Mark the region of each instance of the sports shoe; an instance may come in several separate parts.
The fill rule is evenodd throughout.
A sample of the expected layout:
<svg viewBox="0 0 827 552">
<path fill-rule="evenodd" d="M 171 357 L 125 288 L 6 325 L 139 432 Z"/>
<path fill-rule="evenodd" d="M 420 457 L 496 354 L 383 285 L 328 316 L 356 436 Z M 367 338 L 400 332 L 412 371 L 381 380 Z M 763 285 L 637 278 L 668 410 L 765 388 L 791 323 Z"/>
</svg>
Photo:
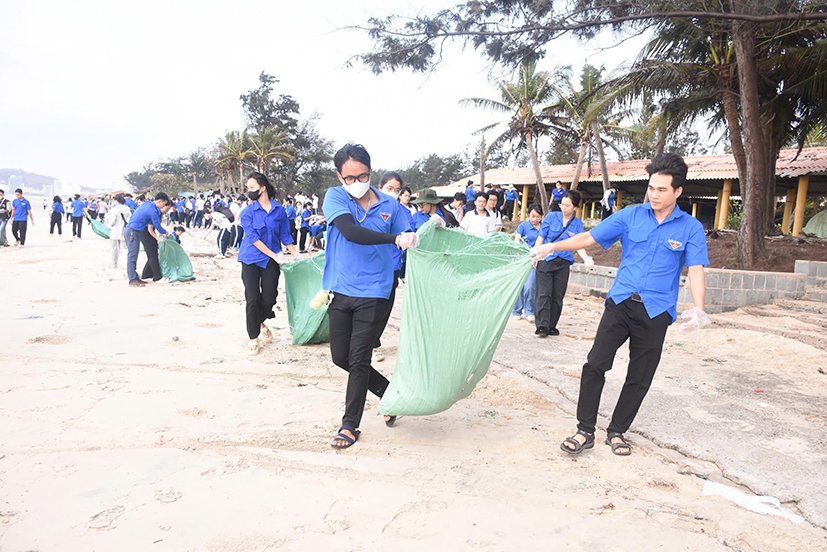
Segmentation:
<svg viewBox="0 0 827 552">
<path fill-rule="evenodd" d="M 549 335 L 553 336 L 557 336 L 561 334 L 557 328 L 553 328 L 549 331 Z"/>
<path fill-rule="evenodd" d="M 547 332 L 549 331 L 544 328 L 539 328 L 535 331 L 535 335 L 540 338 L 544 338 L 548 337 L 549 333 Z"/>
<path fill-rule="evenodd" d="M 526 318 L 527 322 L 532 323 L 534 323 L 535 319 L 535 316 L 533 315 L 527 315 Z"/>
</svg>

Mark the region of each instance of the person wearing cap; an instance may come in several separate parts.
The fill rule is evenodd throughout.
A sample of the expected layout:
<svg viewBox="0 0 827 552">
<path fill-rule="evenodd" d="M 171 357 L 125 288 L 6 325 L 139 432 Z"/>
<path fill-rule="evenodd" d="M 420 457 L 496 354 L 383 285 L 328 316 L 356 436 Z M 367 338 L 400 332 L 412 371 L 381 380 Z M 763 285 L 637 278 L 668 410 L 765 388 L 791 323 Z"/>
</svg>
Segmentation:
<svg viewBox="0 0 827 552">
<path fill-rule="evenodd" d="M 23 247 L 25 245 L 27 230 L 27 218 L 31 220 L 32 227 L 34 225 L 33 214 L 30 202 L 24 198 L 22 189 L 18 187 L 15 191 L 16 198 L 12 203 L 11 217 L 12 219 L 12 233 L 15 238 L 15 246 Z"/>
<path fill-rule="evenodd" d="M 551 195 L 552 195 L 551 211 L 560 211 L 561 207 L 560 205 L 563 197 L 565 195 L 566 191 L 561 181 L 557 181 Z"/>
<path fill-rule="evenodd" d="M 137 268 L 137 262 L 140 246 L 142 243 L 148 260 L 141 274 L 146 278 L 152 277 L 153 281 L 159 281 L 162 277 L 158 254 L 158 245 L 166 231 L 161 225 L 161 218 L 173 205 L 166 193 L 161 192 L 155 195 L 154 201 L 144 201 L 132 215 L 124 231 L 124 238 L 127 243 L 127 273 L 130 286 L 141 287 L 145 285 L 144 279 L 138 279 Z"/>
<path fill-rule="evenodd" d="M 419 209 L 412 217 L 412 229 L 416 231 L 436 214 L 443 222 L 442 226 L 453 227 L 458 227 L 459 224 L 454 216 L 442 207 L 441 200 L 433 189 L 426 189 L 420 192 L 416 200 L 411 201 L 412 204 L 418 205 Z"/>
<path fill-rule="evenodd" d="M 577 408 L 577 433 L 561 443 L 561 450 L 575 455 L 594 446 L 598 409 L 607 371 L 611 369 L 617 349 L 628 340 L 630 358 L 625 381 L 608 427 L 606 443 L 615 455 L 627 456 L 633 451 L 623 435 L 630 427 L 651 384 L 661 357 L 667 327 L 676 320 L 676 309 L 682 269 L 686 264 L 694 307 L 682 313 L 689 320 L 680 326 L 682 331 L 694 332 L 710 322 L 704 313 L 705 285 L 704 267 L 709 263 L 705 233 L 701 222 L 682 211 L 676 204 L 686 179 L 688 165 L 676 154 L 662 154 L 655 157 L 646 168 L 649 178 L 647 203 L 626 208 L 609 217 L 592 230 L 561 241 L 541 245 L 536 248 L 536 260 L 556 251 L 571 251 L 599 243 L 605 250 L 620 239 L 623 255 L 614 283 L 607 296 L 605 307 L 593 344 L 582 370 Z"/>
<path fill-rule="evenodd" d="M 485 192 L 477 192 L 474 202 L 475 209 L 466 212 L 460 224 L 460 227 L 472 234 L 481 237 L 485 235 L 496 231 L 496 218 L 490 214 L 486 208 L 488 200 Z"/>
<path fill-rule="evenodd" d="M 378 397 L 383 395 L 390 382 L 371 366 L 371 353 L 393 285 L 393 255 L 388 245 L 395 245 L 401 249 L 417 246 L 418 238 L 410 229 L 407 217 L 401 212 L 402 206 L 390 196 L 370 186 L 371 169 L 370 156 L 363 146 L 350 143 L 338 150 L 333 159 L 340 185 L 327 190 L 323 204 L 329 226 L 322 287 L 333 295 L 328 308 L 331 356 L 334 363 L 348 373 L 344 415 L 340 429 L 330 445 L 338 450 L 353 446 L 360 434 L 359 429 L 368 390 Z M 385 416 L 387 426 L 394 424 L 395 417 Z"/>
<path fill-rule="evenodd" d="M 515 210 L 519 205 L 519 199 L 517 191 L 512 187 L 506 189 L 504 194 L 505 204 L 505 216 L 511 221 L 513 221 L 515 217 Z"/>
</svg>

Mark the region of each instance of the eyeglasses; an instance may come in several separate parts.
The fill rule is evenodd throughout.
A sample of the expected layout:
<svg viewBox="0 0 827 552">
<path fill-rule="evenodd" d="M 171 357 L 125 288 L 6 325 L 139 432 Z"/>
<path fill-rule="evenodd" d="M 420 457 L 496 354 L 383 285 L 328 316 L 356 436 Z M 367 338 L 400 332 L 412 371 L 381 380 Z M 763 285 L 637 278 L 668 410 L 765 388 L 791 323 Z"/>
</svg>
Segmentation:
<svg viewBox="0 0 827 552">
<path fill-rule="evenodd" d="M 341 177 L 343 181 L 347 184 L 354 184 L 357 180 L 362 183 L 368 182 L 370 179 L 370 173 L 364 173 L 357 176 L 350 175 Z"/>
</svg>

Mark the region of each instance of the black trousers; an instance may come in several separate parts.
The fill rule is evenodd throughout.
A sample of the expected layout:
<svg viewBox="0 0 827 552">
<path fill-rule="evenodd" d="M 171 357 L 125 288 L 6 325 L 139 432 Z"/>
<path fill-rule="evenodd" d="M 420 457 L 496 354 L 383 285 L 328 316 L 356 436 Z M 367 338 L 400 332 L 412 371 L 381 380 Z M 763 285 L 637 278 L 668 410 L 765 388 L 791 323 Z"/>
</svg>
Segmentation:
<svg viewBox="0 0 827 552">
<path fill-rule="evenodd" d="M 249 340 L 255 339 L 259 336 L 261 324 L 268 318 L 274 318 L 273 306 L 275 305 L 278 293 L 277 289 L 280 275 L 280 266 L 271 258 L 265 268 L 252 264 L 241 263 L 241 276 L 245 289 L 246 311 L 246 323 Z"/>
<path fill-rule="evenodd" d="M 373 344 L 386 309 L 387 299 L 351 297 L 334 292 L 334 297 L 328 308 L 330 331 L 330 347 L 332 359 L 335 364 L 349 373 L 346 394 L 346 405 L 342 425 L 358 429 L 360 424 L 368 390 L 378 397 L 382 397 L 389 384 L 388 380 L 370 365 Z"/>
<path fill-rule="evenodd" d="M 305 251 L 306 247 L 306 243 L 307 237 L 309 233 L 309 228 L 303 226 L 300 230 L 300 238 L 299 245 L 300 251 Z"/>
<path fill-rule="evenodd" d="M 298 244 L 298 231 L 295 225 L 295 219 L 291 219 L 293 220 L 289 220 L 290 228 L 290 233 L 293 240 L 293 244 L 297 246 Z"/>
<path fill-rule="evenodd" d="M 83 217 L 81 215 L 80 217 L 72 216 L 73 232 L 73 237 L 75 236 L 81 239 Z"/>
<path fill-rule="evenodd" d="M 506 200 L 504 205 L 505 209 L 505 214 L 509 219 L 513 221 L 514 220 L 513 215 L 514 215 L 513 210 L 514 212 L 515 201 L 513 200 Z"/>
<path fill-rule="evenodd" d="M 27 221 L 25 220 L 20 221 L 15 219 L 12 223 L 12 233 L 16 241 L 18 241 L 21 245 L 25 245 L 27 230 Z"/>
<path fill-rule="evenodd" d="M 567 288 L 570 271 L 570 263 L 564 259 L 557 257 L 549 261 L 540 261 L 537 266 L 536 277 L 535 310 L 535 328 L 549 330 L 556 328 L 562 311 L 563 301 Z"/>
<path fill-rule="evenodd" d="M 149 233 L 148 229 L 139 230 L 140 241 L 143 245 L 147 257 L 147 261 L 142 271 L 141 276 L 141 280 L 151 279 L 156 282 L 163 277 L 160 266 L 158 251 L 158 241 Z"/>
<path fill-rule="evenodd" d="M 643 304 L 630 298 L 617 305 L 612 299 L 608 300 L 598 328 L 594 343 L 582 370 L 577 411 L 578 429 L 594 433 L 600 400 L 605 380 L 605 373 L 611 369 L 617 349 L 629 339 L 630 359 L 626 378 L 607 431 L 625 433 L 631 425 L 650 386 L 660 360 L 666 331 L 671 321 L 671 314 L 665 312 L 651 319 Z"/>
<path fill-rule="evenodd" d="M 373 347 L 375 349 L 381 347 L 381 338 L 390 316 L 395 302 L 395 296 L 401 269 L 394 272 L 392 290 L 383 314 L 375 341 Z"/>
<path fill-rule="evenodd" d="M 57 227 L 59 235 L 62 235 L 62 214 L 57 212 L 52 212 L 51 216 L 50 225 L 50 234 L 53 234 L 55 227 Z"/>
</svg>

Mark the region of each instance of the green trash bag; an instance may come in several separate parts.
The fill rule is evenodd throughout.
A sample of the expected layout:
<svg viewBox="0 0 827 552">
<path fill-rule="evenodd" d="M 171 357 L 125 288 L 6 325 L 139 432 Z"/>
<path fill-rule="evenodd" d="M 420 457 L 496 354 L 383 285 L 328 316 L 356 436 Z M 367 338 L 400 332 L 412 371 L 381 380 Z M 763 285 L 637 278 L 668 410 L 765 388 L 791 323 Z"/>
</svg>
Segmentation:
<svg viewBox="0 0 827 552">
<path fill-rule="evenodd" d="M 89 216 L 84 217 L 90 222 L 93 232 L 102 237 L 106 239 L 110 239 L 110 228 L 104 224 L 96 220 L 92 220 Z"/>
<path fill-rule="evenodd" d="M 481 238 L 458 229 L 438 229 L 432 220 L 418 230 L 421 242 L 418 248 L 408 250 L 400 335 L 396 364 L 389 386 L 380 402 L 379 411 L 382 415 L 430 415 L 446 410 L 459 400 L 468 396 L 486 373 L 517 298 L 532 267 L 531 253 L 527 246 L 515 242 L 502 233 L 493 233 Z"/>
<path fill-rule="evenodd" d="M 181 282 L 193 280 L 195 279 L 191 262 L 188 256 L 181 246 L 173 240 L 169 239 L 165 239 L 158 243 L 158 251 L 160 266 L 163 277 L 170 279 L 173 282 Z"/>
<path fill-rule="evenodd" d="M 289 325 L 293 338 L 293 345 L 299 345 L 310 343 L 319 343 L 329 341 L 329 322 L 326 303 L 318 309 L 314 309 L 310 306 L 310 302 L 322 288 L 322 279 L 325 262 L 325 252 L 321 253 L 312 257 L 281 265 L 281 270 L 284 276 L 284 281 Z"/>
</svg>

